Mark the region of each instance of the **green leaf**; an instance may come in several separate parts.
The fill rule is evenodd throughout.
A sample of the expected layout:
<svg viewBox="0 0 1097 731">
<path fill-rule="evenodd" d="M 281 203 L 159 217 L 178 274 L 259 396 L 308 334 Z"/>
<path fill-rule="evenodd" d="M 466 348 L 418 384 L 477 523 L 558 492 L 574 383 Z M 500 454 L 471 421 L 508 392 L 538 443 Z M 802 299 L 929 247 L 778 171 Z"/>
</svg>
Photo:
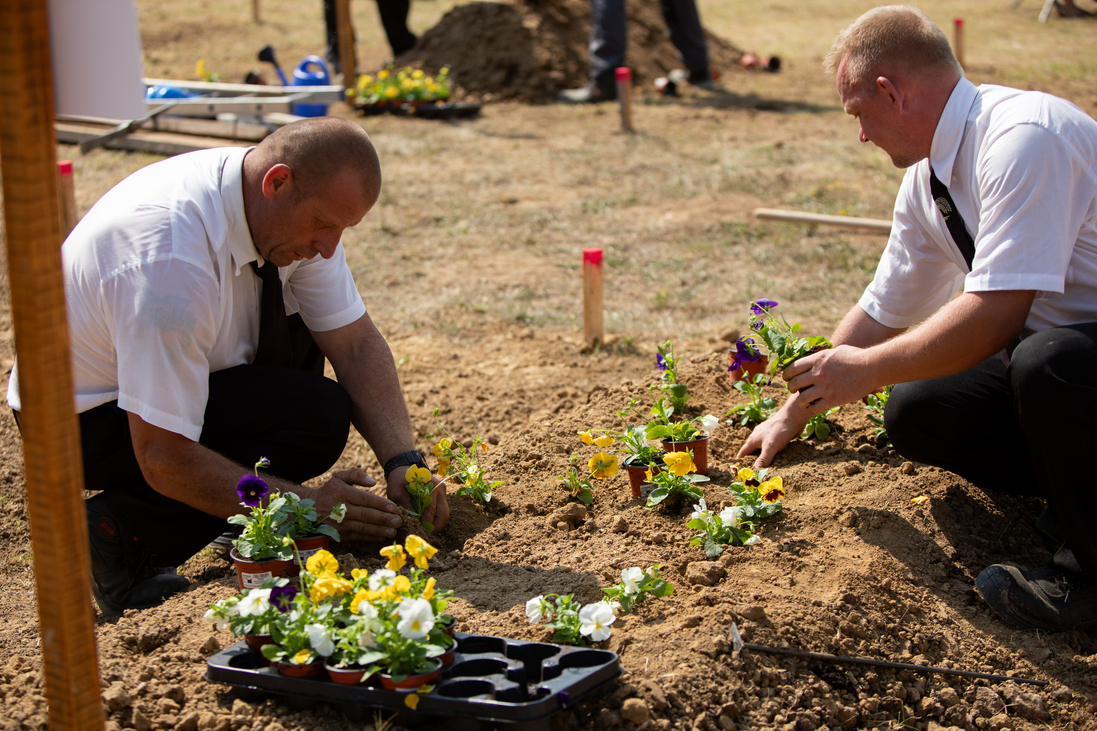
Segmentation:
<svg viewBox="0 0 1097 731">
<path fill-rule="evenodd" d="M 710 540 L 706 540 L 704 547 L 705 556 L 709 558 L 714 558 L 720 555 L 724 551 L 724 547 L 715 543 Z"/>
<path fill-rule="evenodd" d="M 327 536 L 338 542 L 340 538 L 338 531 L 332 526 L 326 523 L 323 523 L 316 526 L 315 531 L 316 532 Z"/>
</svg>

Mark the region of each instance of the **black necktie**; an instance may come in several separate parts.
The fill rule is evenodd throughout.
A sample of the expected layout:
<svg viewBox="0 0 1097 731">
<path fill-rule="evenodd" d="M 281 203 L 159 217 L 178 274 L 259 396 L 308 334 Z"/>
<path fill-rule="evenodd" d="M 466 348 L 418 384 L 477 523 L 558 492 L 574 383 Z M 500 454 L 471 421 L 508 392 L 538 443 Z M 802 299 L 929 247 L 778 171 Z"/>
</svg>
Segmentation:
<svg viewBox="0 0 1097 731">
<path fill-rule="evenodd" d="M 260 312 L 260 325 L 258 342 L 253 364 L 289 367 L 292 361 L 292 346 L 289 325 L 285 309 L 281 282 L 277 267 L 269 261 L 260 267 L 256 260 L 250 263 L 262 282 L 262 292 Z"/>
<path fill-rule="evenodd" d="M 975 252 L 974 241 L 968 232 L 961 216 L 947 188 L 936 176 L 931 165 L 930 168 L 931 177 L 930 182 L 931 192 L 937 207 L 943 216 L 948 229 L 956 245 L 971 270 Z"/>
</svg>

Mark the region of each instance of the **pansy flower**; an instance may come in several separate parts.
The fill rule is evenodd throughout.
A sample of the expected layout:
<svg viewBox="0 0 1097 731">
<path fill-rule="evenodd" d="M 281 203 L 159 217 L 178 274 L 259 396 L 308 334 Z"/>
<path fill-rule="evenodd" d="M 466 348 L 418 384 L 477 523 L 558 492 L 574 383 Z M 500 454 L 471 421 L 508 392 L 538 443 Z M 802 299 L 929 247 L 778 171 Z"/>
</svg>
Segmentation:
<svg viewBox="0 0 1097 731">
<path fill-rule="evenodd" d="M 759 298 L 759 299 L 751 303 L 750 308 L 752 313 L 759 316 L 765 315 L 767 311 L 778 306 L 778 302 L 765 298 Z"/>
<path fill-rule="evenodd" d="M 409 535 L 405 543 L 406 548 L 408 553 L 414 558 L 416 566 L 421 569 L 428 569 L 428 560 L 437 553 L 437 549 L 418 536 L 413 535 Z"/>
<path fill-rule="evenodd" d="M 386 569 L 395 572 L 400 570 L 406 564 L 406 556 L 403 547 L 398 544 L 394 544 L 380 549 L 380 554 L 388 558 Z"/>
<path fill-rule="evenodd" d="M 783 483 L 781 477 L 774 477 L 761 484 L 758 489 L 763 501 L 767 503 L 774 503 L 780 501 L 786 494 L 783 488 Z"/>
<path fill-rule="evenodd" d="M 691 472 L 696 472 L 696 467 L 689 452 L 670 452 L 663 455 L 662 459 L 671 473 L 677 476 L 683 476 Z"/>
<path fill-rule="evenodd" d="M 748 336 L 737 340 L 735 344 L 735 354 L 729 367 L 728 371 L 735 371 L 740 369 L 743 363 L 750 362 L 758 362 L 761 358 L 761 353 L 755 345 L 753 339 Z"/>
<path fill-rule="evenodd" d="M 306 564 L 307 571 L 315 576 L 321 577 L 325 575 L 333 575 L 339 570 L 339 565 L 338 561 L 333 554 L 326 550 L 321 549 L 308 558 Z"/>
<path fill-rule="evenodd" d="M 261 501 L 269 492 L 269 487 L 265 480 L 252 474 L 247 474 L 240 478 L 237 484 L 236 492 L 241 501 L 246 505 L 250 507 L 257 507 Z"/>
<path fill-rule="evenodd" d="M 666 360 L 662 353 L 657 353 L 656 358 L 656 366 L 659 371 L 666 371 L 668 367 Z"/>
<path fill-rule="evenodd" d="M 272 588 L 269 599 L 270 603 L 280 611 L 284 613 L 288 612 L 297 593 L 297 589 L 291 586 L 280 586 Z"/>
<path fill-rule="evenodd" d="M 592 456 L 588 462 L 588 466 L 594 478 L 599 479 L 603 479 L 611 477 L 617 473 L 618 469 L 618 464 L 616 456 L 605 452 L 599 452 Z"/>
</svg>

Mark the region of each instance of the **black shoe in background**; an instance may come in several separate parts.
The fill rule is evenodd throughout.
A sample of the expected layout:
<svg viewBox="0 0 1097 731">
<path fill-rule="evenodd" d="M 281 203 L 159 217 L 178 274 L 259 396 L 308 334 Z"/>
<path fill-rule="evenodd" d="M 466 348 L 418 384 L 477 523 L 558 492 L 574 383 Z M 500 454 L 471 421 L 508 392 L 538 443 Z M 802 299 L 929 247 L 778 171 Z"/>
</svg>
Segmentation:
<svg viewBox="0 0 1097 731">
<path fill-rule="evenodd" d="M 1053 562 L 1031 570 L 1022 570 L 1014 566 L 993 565 L 983 570 L 977 578 L 975 586 L 977 591 L 998 615 L 1024 630 L 1040 629 L 1049 632 L 1076 630 L 1097 631 L 1097 582 L 1082 574 L 1065 571 Z"/>
<path fill-rule="evenodd" d="M 582 87 L 560 91 L 556 99 L 561 102 L 574 104 L 585 103 L 597 103 L 617 100 L 616 87 L 602 86 L 592 81 Z"/>
<path fill-rule="evenodd" d="M 188 588 L 189 580 L 176 574 L 174 569 L 160 565 L 155 556 L 112 516 L 102 495 L 97 495 L 85 501 L 88 519 L 92 569 L 92 589 L 101 612 L 109 616 L 119 616 L 127 609 L 144 609 L 159 605 L 167 598 Z"/>
</svg>

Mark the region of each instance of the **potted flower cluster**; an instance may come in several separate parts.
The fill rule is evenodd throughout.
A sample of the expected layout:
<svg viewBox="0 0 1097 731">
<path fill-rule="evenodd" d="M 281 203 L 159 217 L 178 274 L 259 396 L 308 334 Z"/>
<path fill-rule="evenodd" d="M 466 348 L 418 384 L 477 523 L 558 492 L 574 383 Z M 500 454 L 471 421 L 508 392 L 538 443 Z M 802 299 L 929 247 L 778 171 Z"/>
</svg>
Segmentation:
<svg viewBox="0 0 1097 731">
<path fill-rule="evenodd" d="M 397 70 L 391 65 L 373 75 L 362 74 L 358 77 L 356 87 L 356 100 L 359 105 L 389 105 L 435 103 L 442 103 L 449 99 L 451 93 L 448 66 L 441 69 L 436 77 L 428 74 L 422 70 L 409 67 Z"/>
<path fill-rule="evenodd" d="M 736 342 L 736 355 L 732 361 L 732 366 L 758 361 L 763 357 L 755 337 L 761 340 L 768 351 L 768 373 L 771 378 L 800 358 L 823 349 L 833 347 L 829 340 L 821 336 L 803 336 L 799 334 L 801 327 L 799 323 L 790 325 L 783 315 L 775 315 L 774 311 L 779 303 L 766 298 L 761 298 L 750 303 L 749 323 L 756 336 L 745 336 Z"/>
<path fill-rule="evenodd" d="M 691 451 L 697 472 L 701 475 L 707 475 L 708 470 L 707 457 L 709 436 L 719 425 L 720 419 L 712 415 L 686 420 L 674 420 L 675 409 L 660 396 L 655 401 L 650 414 L 652 418 L 645 428 L 646 439 L 660 440 L 664 450 L 674 452 Z"/>
<path fill-rule="evenodd" d="M 237 485 L 237 495 L 249 512 L 228 517 L 228 523 L 243 526 L 240 536 L 234 540 L 231 556 L 237 567 L 239 588 L 259 588 L 267 579 L 288 574 L 295 575 L 299 572 L 300 559 L 328 546 L 331 539 L 339 541 L 338 531 L 324 521 L 341 522 L 347 509 L 343 503 L 337 503 L 326 517 L 316 512 L 312 499 L 301 499 L 295 494 L 272 491 L 265 480 L 258 476 L 258 469 L 270 467 L 270 461 L 263 456 L 254 466 L 253 473 L 241 477 Z M 291 543 L 285 543 L 286 537 L 299 545 L 299 551 L 296 557 Z"/>
</svg>

